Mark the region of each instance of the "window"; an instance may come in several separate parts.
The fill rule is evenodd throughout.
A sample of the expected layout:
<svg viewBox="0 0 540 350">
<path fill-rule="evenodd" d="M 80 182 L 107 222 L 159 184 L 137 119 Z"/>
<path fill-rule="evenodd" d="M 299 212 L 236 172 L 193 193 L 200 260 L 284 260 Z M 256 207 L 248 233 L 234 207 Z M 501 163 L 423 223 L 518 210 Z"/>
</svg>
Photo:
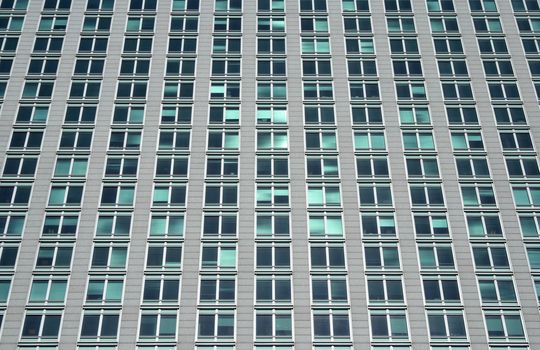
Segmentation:
<svg viewBox="0 0 540 350">
<path fill-rule="evenodd" d="M 389 170 L 388 166 L 387 159 L 382 157 L 363 156 L 365 157 L 356 157 L 356 163 L 357 177 L 362 178 L 389 178 Z"/>
<path fill-rule="evenodd" d="M 384 3 L 386 12 L 411 12 L 412 10 L 411 0 L 384 0 Z"/>
<path fill-rule="evenodd" d="M 513 11 L 516 12 L 535 12 L 540 10 L 540 6 L 536 0 L 512 0 L 511 2 Z"/>
<path fill-rule="evenodd" d="M 529 264 L 531 270 L 536 270 L 540 269 L 540 246 L 536 245 L 527 245 L 526 247 Z"/>
<path fill-rule="evenodd" d="M 364 248 L 364 255 L 366 267 L 369 270 L 375 270 L 400 269 L 400 262 L 399 253 L 397 245 L 393 244 L 381 244 L 379 245 L 366 245 Z"/>
<path fill-rule="evenodd" d="M 347 65 L 348 73 L 350 77 L 376 77 L 377 73 L 376 60 L 360 59 L 347 59 Z"/>
<path fill-rule="evenodd" d="M 150 64 L 150 60 L 142 59 L 123 59 L 121 62 L 120 71 L 120 75 L 125 76 L 145 76 L 149 74 Z M 143 93 L 146 88 L 146 82 L 138 81 L 132 82 L 123 82 L 119 83 L 118 88 L 117 95 L 120 96 L 131 95 L 144 97 L 146 93 Z M 182 74 L 189 75 L 190 71 L 191 70 L 187 69 L 181 72 Z M 129 84 L 133 85 L 130 88 Z"/>
<path fill-rule="evenodd" d="M 18 251 L 18 246 L 14 245 L 1 245 L 0 248 L 0 269 L 5 270 L 14 268 L 17 259 Z"/>
<path fill-rule="evenodd" d="M 510 82 L 489 82 L 488 85 L 490 96 L 492 100 L 520 100 L 520 94 L 516 83 Z"/>
<path fill-rule="evenodd" d="M 226 244 L 217 245 L 213 244 L 203 244 L 202 251 L 201 268 L 205 270 L 209 269 L 220 270 L 231 270 L 236 268 L 236 245 Z"/>
<path fill-rule="evenodd" d="M 149 237 L 162 238 L 182 238 L 184 231 L 184 214 L 166 213 L 153 213 L 150 220 Z"/>
<path fill-rule="evenodd" d="M 81 203 L 83 192 L 84 186 L 80 185 L 70 185 L 72 184 L 63 186 L 59 185 L 55 185 L 51 186 L 51 188 L 48 203 L 49 206 L 79 206 Z"/>
<path fill-rule="evenodd" d="M 355 106 L 351 108 L 352 121 L 354 125 L 367 125 L 371 124 L 378 125 L 383 125 L 382 115 L 382 111 L 380 107 L 376 107 L 371 106 L 367 107 L 361 107 Z"/>
<path fill-rule="evenodd" d="M 206 177 L 238 177 L 238 158 L 226 157 L 207 157 L 206 168 Z M 185 158 L 186 163 L 188 158 Z M 183 175 L 186 176 L 187 172 Z M 186 164 L 186 170 L 187 168 L 187 162 Z"/>
<path fill-rule="evenodd" d="M 28 0 L 5 0 L 0 3 L 0 9 L 5 10 L 26 10 L 28 5 Z"/>
<path fill-rule="evenodd" d="M 368 299 L 370 304 L 402 304 L 404 301 L 404 295 L 401 277 L 397 276 L 387 276 L 384 275 L 380 276 L 369 276 L 367 280 L 367 287 Z"/>
<path fill-rule="evenodd" d="M 378 83 L 371 83 L 349 82 L 350 91 L 350 95 L 352 100 L 376 100 L 380 99 Z"/>
<path fill-rule="evenodd" d="M 424 100 L 427 98 L 426 91 L 425 87 L 423 83 L 395 83 L 396 91 L 398 100 Z"/>
<path fill-rule="evenodd" d="M 476 109 L 473 107 L 463 107 L 446 107 L 447 120 L 449 125 L 478 125 L 478 119 Z"/>
<path fill-rule="evenodd" d="M 513 186 L 512 189 L 514 200 L 516 207 L 535 207 L 540 205 L 540 188 L 531 186 L 523 187 L 525 186 Z"/>
<path fill-rule="evenodd" d="M 110 16 L 93 16 L 87 15 L 84 19 L 83 24 L 82 31 L 95 32 L 108 32 L 110 29 L 112 17 Z"/>
<path fill-rule="evenodd" d="M 289 206 L 289 190 L 288 186 L 268 186 L 258 185 L 256 191 L 256 206 Z"/>
<path fill-rule="evenodd" d="M 160 277 L 158 276 L 147 276 L 144 281 L 143 293 L 143 303 L 178 303 L 180 286 L 180 279 L 169 276 Z"/>
<path fill-rule="evenodd" d="M 478 282 L 482 303 L 489 304 L 499 304 L 516 303 L 517 299 L 513 281 L 512 278 L 504 277 L 497 277 L 483 276 L 478 278 Z"/>
<path fill-rule="evenodd" d="M 408 339 L 408 333 L 407 318 L 403 310 L 375 310 L 370 312 L 371 337 L 374 341 L 393 340 L 404 340 Z"/>
<path fill-rule="evenodd" d="M 509 263 L 505 247 L 498 245 L 477 245 L 472 247 L 475 266 L 478 269 L 493 269 L 491 270 L 509 269 Z"/>
<path fill-rule="evenodd" d="M 285 54 L 286 50 L 285 39 L 283 38 L 275 38 L 257 37 L 257 54 Z M 237 49 L 235 52 L 240 53 L 240 39 L 235 39 L 238 40 L 238 44 L 236 45 Z M 215 44 L 218 39 L 214 39 L 214 52 L 216 52 L 215 48 Z M 314 44 L 308 45 L 314 50 Z M 223 43 L 222 46 L 226 46 Z M 231 47 L 231 44 L 228 45 Z"/>
<path fill-rule="evenodd" d="M 443 193 L 442 189 L 440 185 L 409 185 L 410 190 L 411 202 L 412 206 L 421 206 L 419 207 L 430 206 L 441 207 L 445 205 Z"/>
<path fill-rule="evenodd" d="M 516 23 L 520 32 L 520 33 L 524 34 L 537 33 L 540 29 L 540 18 L 516 18 Z"/>
<path fill-rule="evenodd" d="M 433 34 L 448 33 L 459 33 L 459 29 L 458 25 L 457 18 L 453 17 L 430 17 L 430 24 L 431 30 Z"/>
<path fill-rule="evenodd" d="M 29 295 L 28 303 L 35 304 L 61 304 L 65 302 L 66 291 L 67 287 L 67 279 L 34 278 L 31 285 Z"/>
<path fill-rule="evenodd" d="M 447 219 L 444 214 L 434 214 L 429 213 L 425 214 L 416 214 L 413 216 L 415 232 L 418 238 L 430 237 L 437 238 L 449 237 L 449 228 Z"/>
<path fill-rule="evenodd" d="M 534 151 L 534 146 L 529 133 L 527 132 L 500 132 L 499 134 L 503 150 L 504 151 Z"/>
<path fill-rule="evenodd" d="M 455 55 L 464 53 L 462 44 L 461 39 L 445 38 L 435 38 L 433 40 L 435 49 L 435 53 L 441 55 L 446 55 L 450 54 Z"/>
<path fill-rule="evenodd" d="M 185 206 L 186 198 L 186 185 L 157 185 L 157 183 L 154 187 L 154 191 L 152 205 L 157 207 L 172 206 Z"/>
<path fill-rule="evenodd" d="M 103 237 L 128 237 L 130 233 L 132 219 L 131 215 L 112 215 L 108 213 L 100 213 L 98 217 L 96 228 L 96 238 Z"/>
<path fill-rule="evenodd" d="M 287 157 L 269 156 L 267 157 L 257 157 L 257 177 L 289 177 L 289 161 Z"/>
<path fill-rule="evenodd" d="M 202 276 L 200 281 L 199 292 L 199 301 L 202 303 L 235 303 L 235 296 L 236 282 L 234 278 L 221 276 L 214 277 L 210 276 Z"/>
<path fill-rule="evenodd" d="M 286 237 L 290 237 L 290 217 L 288 213 L 272 213 L 265 212 L 261 213 L 257 213 L 256 218 L 256 236 L 261 238 L 272 237 L 277 238 Z"/>
<path fill-rule="evenodd" d="M 348 301 L 347 282 L 346 278 L 337 276 L 327 275 L 329 276 L 311 276 L 311 283 L 312 301 L 315 303 L 320 303 L 324 304 L 329 303 L 345 303 Z"/>
<path fill-rule="evenodd" d="M 487 39 L 489 38 L 484 39 L 480 38 L 482 39 L 478 39 L 478 44 L 481 54 L 496 54 L 501 55 L 508 54 L 508 51 L 505 39 Z"/>
<path fill-rule="evenodd" d="M 22 236 L 23 231 L 25 223 L 25 215 L 17 214 L 13 213 L 9 213 L 2 212 L 0 215 L 0 236 L 3 237 L 8 238 L 11 236 L 15 237 Z"/>
<path fill-rule="evenodd" d="M 453 0 L 427 0 L 426 4 L 427 6 L 428 12 L 453 12 L 455 11 L 454 7 Z"/>
<path fill-rule="evenodd" d="M 513 77 L 514 73 L 511 62 L 510 60 L 483 60 L 483 65 L 486 76 L 491 77 L 506 77 L 504 76 Z M 529 65 L 534 76 L 534 65 L 531 65 L 531 61 L 529 61 Z"/>
<path fill-rule="evenodd" d="M 105 170 L 105 176 L 126 177 L 133 177 L 137 175 L 138 163 L 138 158 L 116 157 L 108 157 L 107 160 Z"/>
<path fill-rule="evenodd" d="M 314 131 L 305 131 L 306 149 L 308 151 L 333 151 L 337 150 L 337 142 L 336 135 L 335 131 L 322 131 L 318 132 Z"/>
<path fill-rule="evenodd" d="M 114 0 L 91 0 L 87 1 L 87 8 L 85 8 L 89 11 L 112 11 L 114 7 Z"/>
<path fill-rule="evenodd" d="M 233 207 L 238 205 L 238 189 L 237 185 L 221 184 L 206 184 L 204 206 L 218 206 Z"/>
<path fill-rule="evenodd" d="M 101 86 L 101 82 L 91 81 L 84 81 L 80 82 L 75 80 L 71 85 L 69 96 L 70 99 L 95 99 L 99 98 L 100 90 Z"/>
<path fill-rule="evenodd" d="M 242 17 L 214 17 L 214 24 L 213 28 L 214 32 L 218 33 L 229 32 L 235 32 L 240 33 L 242 30 Z"/>
<path fill-rule="evenodd" d="M 261 12 L 284 12 L 285 8 L 284 0 L 258 0 L 257 5 L 258 3 L 258 11 Z"/>
<path fill-rule="evenodd" d="M 300 11 L 303 12 L 326 12 L 327 10 L 326 4 L 326 0 L 301 0 L 300 3 Z"/>
<path fill-rule="evenodd" d="M 28 68 L 27 75 L 56 75 L 58 67 L 59 59 L 31 59 Z M 0 69 L 3 73 L 8 74 L 10 73 L 12 61 L 0 60 Z"/>
<path fill-rule="evenodd" d="M 452 147 L 454 151 L 484 151 L 484 146 L 481 133 L 477 132 L 468 132 L 462 133 L 453 132 L 451 135 Z"/>
<path fill-rule="evenodd" d="M 306 159 L 307 175 L 308 177 L 319 178 L 334 178 L 339 176 L 338 157 L 318 156 L 308 156 Z"/>
<path fill-rule="evenodd" d="M 178 82 L 165 82 L 163 97 L 165 99 L 174 99 L 178 100 L 193 99 L 193 93 L 194 83 L 189 81 L 182 81 Z M 213 91 L 217 88 L 213 86 L 212 90 Z"/>
<path fill-rule="evenodd" d="M 220 11 L 231 12 L 241 12 L 242 10 L 242 1 L 240 0 L 215 0 L 215 7 L 214 7 L 216 12 Z"/>
<path fill-rule="evenodd" d="M 182 246 L 179 244 L 161 243 L 159 244 L 149 244 L 146 256 L 146 268 L 155 270 L 159 269 L 163 270 L 180 269 L 182 262 Z"/>
<path fill-rule="evenodd" d="M 97 106 L 87 105 L 68 105 L 66 110 L 64 122 L 67 124 L 94 124 L 97 111 Z"/>
<path fill-rule="evenodd" d="M 33 49 L 33 53 L 60 53 L 62 49 L 63 45 L 63 37 L 37 37 L 35 41 Z M 17 46 L 18 42 L 18 38 L 13 38 L 9 37 L 1 39 L 1 47 L 3 52 L 12 52 L 16 51 Z M 88 42 L 85 41 L 85 46 L 88 46 Z M 81 46 L 83 43 L 81 38 L 81 40 Z"/>
<path fill-rule="evenodd" d="M 30 197 L 32 186 L 19 184 L 13 185 L 6 185 L 2 184 L 0 187 L 0 206 L 24 206 L 28 205 Z"/>
<path fill-rule="evenodd" d="M 441 85 L 443 92 L 443 98 L 450 100 L 473 100 L 473 95 L 471 86 L 469 82 L 456 82 L 454 83 L 442 83 Z"/>
<path fill-rule="evenodd" d="M 375 206 L 388 207 L 392 206 L 392 194 L 390 186 L 385 184 L 370 184 L 366 185 L 358 185 L 360 207 L 370 207 Z"/>
<path fill-rule="evenodd" d="M 240 82 L 223 81 L 225 82 L 212 81 L 210 88 L 210 99 L 218 100 L 229 99 L 237 100 L 240 99 Z M 193 95 L 193 83 L 189 83 L 190 85 L 190 93 L 189 95 L 191 99 Z M 166 86 L 167 89 L 167 83 Z"/>
<path fill-rule="evenodd" d="M 74 236 L 77 232 L 79 216 L 78 215 L 59 213 L 61 214 L 50 214 L 46 215 L 44 221 L 42 230 L 42 234 L 44 237 L 51 236 L 56 236 L 67 237 Z M 21 229 L 24 222 L 24 217 L 22 217 L 22 221 L 20 224 Z M 10 225 L 15 224 L 15 223 L 10 221 Z M 2 222 L 2 218 L 0 216 L 0 223 Z M 11 218 L 15 220 L 15 217 Z"/>
<path fill-rule="evenodd" d="M 240 76 L 241 66 L 241 61 L 229 59 L 217 60 L 218 59 L 212 61 L 212 76 Z M 168 72 L 172 65 L 178 64 L 178 69 L 174 66 L 174 75 L 194 75 L 194 68 L 195 60 L 186 61 L 186 60 L 181 61 L 177 60 L 178 61 L 168 61 Z M 274 72 L 278 75 L 282 72 L 284 72 L 280 75 L 284 75 L 285 61 L 275 62 L 277 64 L 268 66 L 264 65 L 259 65 L 260 71 L 258 71 L 258 75 L 263 75 L 265 71 L 271 72 L 273 67 L 275 68 Z M 180 62 L 182 66 L 180 70 Z M 283 66 L 279 64 L 283 62 Z M 272 62 L 266 61 L 270 64 Z"/>
<path fill-rule="evenodd" d="M 420 60 L 404 60 L 392 60 L 393 72 L 395 76 L 422 76 L 422 68 Z"/>
<path fill-rule="evenodd" d="M 414 20 L 414 18 L 410 17 L 387 17 L 386 23 L 387 23 L 388 32 L 391 34 L 398 33 L 415 33 L 416 31 Z"/>
<path fill-rule="evenodd" d="M 142 136 L 141 132 L 137 131 L 111 131 L 109 143 L 109 150 L 139 150 Z"/>
<path fill-rule="evenodd" d="M 524 238 L 529 237 L 538 237 L 540 233 L 540 217 L 535 213 L 530 214 L 519 214 L 519 217 L 521 232 Z"/>
<path fill-rule="evenodd" d="M 41 311 L 30 311 L 25 315 L 21 336 L 21 340 L 30 340 L 39 341 L 54 340 L 58 339 L 60 329 L 60 325 L 62 317 L 61 313 L 50 310 L 45 310 Z"/>
<path fill-rule="evenodd" d="M 468 231 L 470 238 L 502 238 L 503 233 L 501 224 L 498 215 L 483 213 L 466 213 L 466 219 Z"/>
<path fill-rule="evenodd" d="M 493 188 L 489 185 L 470 186 L 462 185 L 461 187 L 461 191 L 463 202 L 464 207 L 481 207 L 485 206 L 492 207 L 496 206 L 495 195 L 493 191 Z"/>
<path fill-rule="evenodd" d="M 71 266 L 71 262 L 73 250 L 73 246 L 58 246 L 47 246 L 41 245 L 38 251 L 35 267 L 38 269 L 67 269 Z M 2 258 L 4 254 L 5 247 L 3 247 Z"/>
<path fill-rule="evenodd" d="M 195 60 L 191 59 L 175 59 L 171 58 L 167 60 L 166 69 L 166 75 L 174 77 L 181 76 L 194 76 L 195 72 Z M 213 67 L 212 74 L 238 74 L 239 72 L 240 66 L 235 64 L 239 61 L 231 61 L 225 68 L 225 65 L 217 65 L 217 67 Z M 149 65 L 146 64 L 150 61 L 142 61 L 144 70 L 145 71 L 137 74 L 147 74 Z M 141 67 L 141 63 L 138 63 L 136 67 L 136 72 L 142 71 Z M 227 61 L 220 61 L 221 63 L 225 63 Z M 131 66 L 127 68 L 131 68 Z"/>
<path fill-rule="evenodd" d="M 190 144 L 190 131 L 182 129 L 183 130 L 176 130 L 172 131 L 164 130 L 160 130 L 159 136 L 158 149 L 159 150 L 176 151 L 189 150 Z"/>
<path fill-rule="evenodd" d="M 467 333 L 462 311 L 455 310 L 444 310 L 438 311 L 432 310 L 434 311 L 428 311 L 427 316 L 430 336 L 431 340 L 450 340 L 455 341 L 467 339 Z"/>
<path fill-rule="evenodd" d="M 331 62 L 330 60 L 314 59 L 309 60 L 306 59 L 302 60 L 302 76 L 332 76 Z M 286 72 L 283 68 L 281 71 Z M 274 68 L 274 72 L 276 71 Z"/>
<path fill-rule="evenodd" d="M 79 150 L 88 150 L 91 148 L 92 136 L 92 131 L 70 130 L 63 130 L 61 136 L 59 146 L 59 150 L 68 150 L 72 149 Z"/>
<path fill-rule="evenodd" d="M 108 245 L 98 245 L 94 247 L 93 252 L 91 264 L 91 269 L 101 270 L 106 269 L 124 269 L 126 264 L 127 256 L 127 247 L 123 246 L 115 245 L 106 246 Z"/>
<path fill-rule="evenodd" d="M 484 314 L 489 340 L 496 341 L 524 341 L 525 336 L 520 314 L 518 312 L 506 311 L 489 311 Z"/>
<path fill-rule="evenodd" d="M 375 54 L 375 50 L 374 43 L 373 39 L 367 38 L 358 38 L 360 39 L 352 38 L 346 38 L 346 54 L 351 55 L 371 55 Z M 316 52 L 310 52 L 309 48 L 304 46 L 304 44 L 308 45 L 308 38 L 302 41 L 303 47 L 303 54 L 316 53 Z M 324 52 L 317 52 L 318 53 L 324 53 L 329 54 L 329 45 L 328 50 L 324 50 Z M 323 43 L 320 39 L 318 42 Z M 325 43 L 328 44 L 328 41 Z"/>
<path fill-rule="evenodd" d="M 198 320 L 198 339 L 203 340 L 230 340 L 234 338 L 235 330 L 235 316 L 233 310 L 200 310 Z"/>
<path fill-rule="evenodd" d="M 0 303 L 4 304 L 5 305 L 6 304 L 9 297 L 11 286 L 11 280 L 8 276 L 8 278 L 0 279 Z"/>
<path fill-rule="evenodd" d="M 436 157 L 430 157 L 422 156 L 420 157 L 406 157 L 405 159 L 406 161 L 407 173 L 410 178 L 439 178 L 439 173 L 437 159 Z"/>
<path fill-rule="evenodd" d="M 161 114 L 161 124 L 190 124 L 191 122 L 192 107 L 188 105 L 172 106 L 166 105 L 162 107 Z M 137 119 L 142 119 L 143 116 Z M 143 108 L 142 113 L 145 112 Z"/>
<path fill-rule="evenodd" d="M 157 1 L 155 0 L 131 0 L 130 3 L 129 11 L 155 11 L 157 6 Z"/>
<path fill-rule="evenodd" d="M 292 288 L 291 277 L 286 276 L 266 275 L 256 277 L 255 287 L 256 291 L 256 303 L 291 303 Z"/>
<path fill-rule="evenodd" d="M 272 106 L 274 105 L 266 106 L 262 105 L 262 106 L 258 105 L 257 107 L 256 114 L 257 124 L 265 125 L 270 124 L 278 124 L 280 125 L 287 124 L 288 114 L 286 106 Z"/>
<path fill-rule="evenodd" d="M 452 248 L 450 245 L 436 244 L 431 245 L 418 245 L 418 251 L 421 269 L 426 270 L 433 269 L 437 269 L 446 270 L 455 269 Z"/>
<path fill-rule="evenodd" d="M 269 310 L 256 310 L 255 321 L 255 336 L 257 341 L 267 341 L 290 340 L 292 339 L 292 312 L 289 310 L 277 310 L 271 309 Z"/>
<path fill-rule="evenodd" d="M 374 131 L 360 131 L 354 133 L 354 139 L 355 151 L 382 151 L 386 150 L 386 148 L 384 132 Z"/>
<path fill-rule="evenodd" d="M 321 206 L 325 207 L 328 206 L 341 206 L 340 191 L 339 186 L 324 185 L 322 186 L 309 185 L 307 191 L 308 202 L 308 206 L 318 207 Z"/>
<path fill-rule="evenodd" d="M 333 92 L 333 86 L 331 82 L 319 82 L 311 83 L 303 82 L 303 96 L 304 100 L 333 100 L 334 97 Z"/>
<path fill-rule="evenodd" d="M 404 132 L 402 133 L 404 149 L 406 151 L 423 151 L 421 152 L 430 151 L 435 151 L 435 142 L 433 136 L 431 132 L 423 132 L 419 133 L 415 132 Z"/>
<path fill-rule="evenodd" d="M 268 82 L 257 82 L 257 99 L 264 100 L 285 100 L 287 97 L 287 86 L 285 82 L 279 82 L 272 81 Z"/>
<path fill-rule="evenodd" d="M 344 13 L 345 12 L 365 12 L 369 11 L 369 1 L 367 0 L 342 0 L 342 5 Z"/>
<path fill-rule="evenodd" d="M 342 219 L 340 215 L 320 215 L 310 214 L 308 219 L 309 233 L 310 237 L 315 238 L 321 238 L 326 237 L 330 238 L 343 236 L 343 226 Z"/>
<path fill-rule="evenodd" d="M 338 340 L 345 340 L 350 339 L 350 334 L 349 315 L 347 310 L 335 310 L 331 309 L 329 310 L 317 310 L 313 311 L 313 325 L 314 339 L 327 341 Z"/>
<path fill-rule="evenodd" d="M 471 12 L 495 12 L 497 11 L 497 7 L 495 1 L 496 0 L 469 0 L 469 5 Z"/>
<path fill-rule="evenodd" d="M 371 20 L 370 17 L 343 17 L 344 28 L 346 33 L 370 33 L 372 30 Z"/>
<path fill-rule="evenodd" d="M 51 99 L 54 86 L 54 82 L 46 81 L 26 81 L 23 90 L 21 98 L 26 99 Z"/>
<path fill-rule="evenodd" d="M 115 185 L 111 186 L 107 185 L 102 187 L 102 192 L 100 205 L 105 206 L 132 206 L 134 202 L 135 186 Z"/>
<path fill-rule="evenodd" d="M 87 340 L 91 339 L 100 340 L 106 340 L 104 339 L 112 340 L 116 339 L 118 331 L 119 321 L 120 315 L 113 312 L 104 310 L 100 311 L 96 310 L 97 311 L 84 311 L 80 335 L 81 340 Z"/>
<path fill-rule="evenodd" d="M 330 54 L 330 48 L 329 39 L 325 38 L 302 38 L 301 45 L 301 54 Z"/>
<path fill-rule="evenodd" d="M 277 33 L 285 32 L 285 18 L 280 16 L 281 17 L 268 17 L 257 17 L 257 32 L 262 33 L 268 33 L 272 32 Z"/>
<path fill-rule="evenodd" d="M 291 267 L 290 246 L 286 245 L 281 245 L 258 245 L 256 248 L 256 268 L 263 270 L 269 270 L 273 269 L 278 270 L 289 270 Z"/>
<path fill-rule="evenodd" d="M 155 17 L 151 16 L 129 16 L 127 19 L 126 29 L 126 33 L 136 33 L 140 32 L 149 33 L 153 32 L 154 28 L 155 21 Z M 176 17 L 171 17 L 171 28 L 175 21 Z"/>
<path fill-rule="evenodd" d="M 9 177 L 34 177 L 36 169 L 38 158 L 36 157 L 6 157 L 3 171 L 2 176 Z"/>
<path fill-rule="evenodd" d="M 197 38 L 178 38 L 174 37 L 169 39 L 168 50 L 168 54 L 192 54 L 196 53 L 197 47 Z M 150 53 L 152 48 L 152 39 L 140 39 L 140 41 L 136 41 L 136 39 L 132 39 L 128 46 L 126 51 L 133 53 L 141 52 L 142 53 Z M 224 44 L 218 47 L 225 49 L 225 44 L 227 41 L 227 39 L 214 39 L 214 43 L 213 48 L 216 53 L 216 42 Z M 229 39 L 230 41 L 234 41 L 238 46 L 239 51 L 239 42 Z M 126 41 L 125 48 L 128 44 Z M 232 50 L 232 42 L 230 47 Z M 144 42 L 141 40 L 146 40 Z M 124 39 L 127 41 L 128 39 Z"/>
<path fill-rule="evenodd" d="M 363 213 L 361 216 L 361 230 L 363 238 L 376 238 L 380 239 L 396 237 L 396 226 L 394 216 L 392 213 L 373 213 L 375 214 L 367 213 Z"/>
<path fill-rule="evenodd" d="M 177 323 L 177 310 L 164 310 L 158 309 L 156 310 L 145 310 L 141 313 L 139 325 L 139 341 L 170 341 L 176 339 Z"/>
<path fill-rule="evenodd" d="M 36 123 L 40 124 L 42 123 L 46 123 L 48 116 L 49 111 L 49 107 L 45 105 L 46 106 L 40 105 L 20 105 L 17 114 L 16 123 Z"/>
<path fill-rule="evenodd" d="M 536 157 L 521 157 L 517 158 L 505 158 L 506 165 L 508 173 L 510 178 L 525 178 L 529 177 L 531 178 L 540 177 L 540 170 L 537 162 Z"/>
<path fill-rule="evenodd" d="M 453 304 L 461 302 L 458 280 L 454 277 L 448 276 L 434 276 L 432 277 L 424 277 L 422 282 L 424 295 L 426 304 Z"/>
<path fill-rule="evenodd" d="M 238 150 L 240 144 L 239 135 L 239 131 L 216 131 L 212 130 L 208 132 L 208 150 Z"/>
</svg>

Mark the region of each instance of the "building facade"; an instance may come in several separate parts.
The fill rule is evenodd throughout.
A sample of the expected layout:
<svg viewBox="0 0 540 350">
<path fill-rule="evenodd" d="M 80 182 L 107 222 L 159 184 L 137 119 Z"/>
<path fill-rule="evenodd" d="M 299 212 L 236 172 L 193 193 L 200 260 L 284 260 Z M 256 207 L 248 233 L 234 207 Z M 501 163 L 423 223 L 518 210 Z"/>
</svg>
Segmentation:
<svg viewBox="0 0 540 350">
<path fill-rule="evenodd" d="M 540 172 L 536 149 L 540 142 L 540 2 L 530 0 L 0 0 L 0 348 L 31 350 L 234 350 L 540 350 Z"/>
</svg>

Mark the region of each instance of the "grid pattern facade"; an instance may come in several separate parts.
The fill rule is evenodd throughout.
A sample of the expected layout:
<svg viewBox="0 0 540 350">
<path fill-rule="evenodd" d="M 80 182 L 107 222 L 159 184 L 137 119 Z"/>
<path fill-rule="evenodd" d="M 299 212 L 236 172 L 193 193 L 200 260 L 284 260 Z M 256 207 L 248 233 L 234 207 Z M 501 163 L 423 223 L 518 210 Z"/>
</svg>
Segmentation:
<svg viewBox="0 0 540 350">
<path fill-rule="evenodd" d="M 540 173 L 537 150 L 540 129 L 540 1 L 533 0 L 0 0 L 0 349 L 161 350 L 185 349 L 204 350 L 353 350 L 532 350 L 540 347 Z"/>
</svg>

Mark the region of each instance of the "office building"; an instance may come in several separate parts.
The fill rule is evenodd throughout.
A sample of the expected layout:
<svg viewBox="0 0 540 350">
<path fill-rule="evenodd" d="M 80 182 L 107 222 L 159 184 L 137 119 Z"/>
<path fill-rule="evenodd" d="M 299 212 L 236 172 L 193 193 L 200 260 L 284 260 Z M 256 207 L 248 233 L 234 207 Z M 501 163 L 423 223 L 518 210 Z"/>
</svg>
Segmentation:
<svg viewBox="0 0 540 350">
<path fill-rule="evenodd" d="M 540 143 L 540 2 L 531 0 L 0 0 L 0 349 L 49 350 L 540 350 L 540 172 L 536 150 Z"/>
</svg>

